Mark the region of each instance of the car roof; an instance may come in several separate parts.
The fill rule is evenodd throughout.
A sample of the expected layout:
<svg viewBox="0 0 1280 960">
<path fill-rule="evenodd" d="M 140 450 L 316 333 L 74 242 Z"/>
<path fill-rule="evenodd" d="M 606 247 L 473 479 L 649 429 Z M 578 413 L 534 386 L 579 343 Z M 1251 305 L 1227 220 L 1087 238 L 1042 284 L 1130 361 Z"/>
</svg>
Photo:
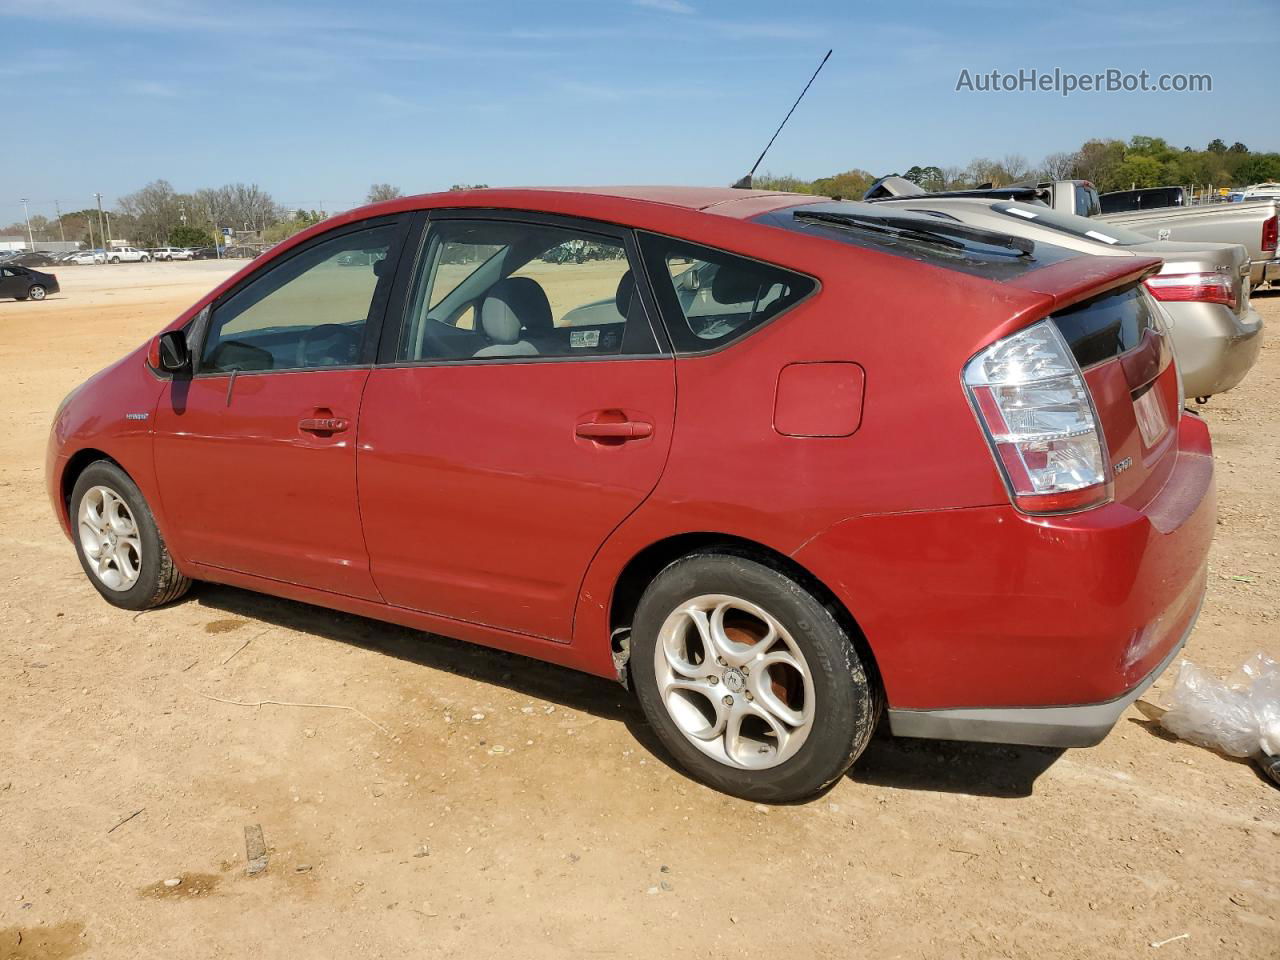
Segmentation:
<svg viewBox="0 0 1280 960">
<path fill-rule="evenodd" d="M 365 217 L 383 211 L 390 212 L 448 207 L 484 207 L 489 200 L 494 206 L 510 206 L 521 208 L 561 209 L 567 200 L 575 208 L 596 201 L 606 206 L 612 201 L 643 204 L 653 207 L 715 214 L 738 219 L 745 219 L 773 210 L 822 199 L 811 195 L 776 191 L 713 187 L 644 185 L 617 185 L 613 186 L 552 186 L 485 188 L 415 195 L 381 202 L 348 213 Z"/>
</svg>

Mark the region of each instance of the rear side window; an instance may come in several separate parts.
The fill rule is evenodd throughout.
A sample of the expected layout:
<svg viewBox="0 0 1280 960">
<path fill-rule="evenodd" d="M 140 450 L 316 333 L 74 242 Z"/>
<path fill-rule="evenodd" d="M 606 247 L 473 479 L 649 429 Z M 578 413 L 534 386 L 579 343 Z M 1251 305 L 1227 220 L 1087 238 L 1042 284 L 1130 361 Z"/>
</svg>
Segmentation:
<svg viewBox="0 0 1280 960">
<path fill-rule="evenodd" d="M 1158 322 L 1150 300 L 1140 284 L 1095 298 L 1056 314 L 1052 318 L 1069 345 L 1082 368 L 1110 359 L 1137 347 L 1148 329 L 1159 330 Z"/>
<path fill-rule="evenodd" d="M 703 352 L 726 345 L 770 321 L 809 295 L 818 286 L 812 278 L 771 265 L 667 237 L 640 233 L 640 246 L 675 349 L 679 353 Z"/>
</svg>

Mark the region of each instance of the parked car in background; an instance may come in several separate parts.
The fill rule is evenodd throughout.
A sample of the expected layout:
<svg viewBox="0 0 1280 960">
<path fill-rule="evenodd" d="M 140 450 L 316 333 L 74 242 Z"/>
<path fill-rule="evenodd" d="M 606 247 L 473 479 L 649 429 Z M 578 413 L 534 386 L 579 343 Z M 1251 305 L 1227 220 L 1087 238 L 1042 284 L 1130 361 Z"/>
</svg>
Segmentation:
<svg viewBox="0 0 1280 960">
<path fill-rule="evenodd" d="M 1280 200 L 1280 183 L 1269 182 L 1251 185 L 1245 189 L 1243 198 L 1247 200 L 1254 199 L 1275 199 Z"/>
<path fill-rule="evenodd" d="M 225 248 L 222 253 L 223 258 L 238 259 L 252 259 L 259 255 L 260 251 L 256 248 L 245 245 L 237 245 Z"/>
<path fill-rule="evenodd" d="M 30 267 L 37 267 L 50 266 L 57 262 L 57 255 L 38 251 L 20 253 L 6 262 L 6 263 Z"/>
<path fill-rule="evenodd" d="M 106 255 L 104 251 L 100 250 L 86 250 L 74 252 L 68 255 L 66 263 L 76 265 L 101 264 L 106 263 Z"/>
<path fill-rule="evenodd" d="M 174 247 L 158 247 L 150 251 L 153 258 L 158 261 L 190 260 L 193 259 L 192 251 L 188 248 Z"/>
<path fill-rule="evenodd" d="M 579 189 L 479 190 L 398 199 L 349 212 L 295 235 L 203 297 L 152 340 L 68 395 L 55 414 L 46 455 L 48 492 L 90 584 L 111 604 L 135 611 L 176 600 L 195 578 L 223 582 L 499 647 L 629 683 L 658 736 L 679 763 L 718 790 L 769 802 L 806 798 L 839 778 L 867 745 L 885 704 L 896 735 L 1074 746 L 1096 743 L 1177 654 L 1197 619 L 1215 525 L 1212 451 L 1206 424 L 1183 409 L 1171 347 L 1142 281 L 1160 266 L 1154 258 L 1084 256 L 1066 247 L 882 206 L 730 188 Z M 588 263 L 561 262 L 556 250 L 589 243 L 600 254 Z M 564 322 L 576 309 L 613 298 L 594 324 Z M 341 256 L 372 251 L 385 257 L 332 270 Z"/>
<path fill-rule="evenodd" d="M 109 263 L 114 264 L 125 262 L 149 262 L 153 259 L 149 252 L 130 246 L 114 247 L 107 251 L 107 259 Z"/>
<path fill-rule="evenodd" d="M 1280 237 L 1280 200 L 1262 199 L 1229 204 L 1196 205 L 1101 215 L 1098 220 L 1108 224 L 1122 226 L 1155 239 L 1195 242 L 1231 243 L 1243 245 L 1251 258 L 1251 287 L 1256 288 L 1266 282 L 1280 282 L 1280 260 L 1277 253 L 1277 242 Z"/>
<path fill-rule="evenodd" d="M 1044 181 L 999 187 L 986 187 L 929 193 L 917 184 L 897 175 L 879 178 L 863 195 L 864 200 L 879 200 L 895 197 L 927 195 L 938 197 L 966 197 L 1009 200 L 1042 204 L 1062 213 L 1088 217 L 1097 215 L 1100 211 L 1099 193 L 1089 180 Z"/>
<path fill-rule="evenodd" d="M 1107 192 L 1099 195 L 1101 213 L 1117 213 L 1141 210 L 1167 208 L 1187 205 L 1186 190 L 1180 186 L 1159 187 Z"/>
<path fill-rule="evenodd" d="M 1052 210 L 1040 205 L 1010 201 L 928 195 L 879 201 L 876 206 L 950 218 L 982 228 L 1010 232 L 1040 242 L 1054 243 L 1091 255 L 1160 257 L 1165 261 L 1159 273 L 1145 280 L 1148 290 L 1170 316 L 1171 337 L 1181 369 L 1184 396 L 1204 400 L 1235 387 L 1256 363 L 1262 341 L 1262 319 L 1250 303 L 1249 290 L 1250 260 L 1240 244 L 1214 244 L 1155 240 L 1127 228 Z"/>
<path fill-rule="evenodd" d="M 217 259 L 219 255 L 218 249 L 212 246 L 192 248 L 192 259 L 198 260 L 213 259 Z"/>
<path fill-rule="evenodd" d="M 21 301 L 30 300 L 43 301 L 48 295 L 58 293 L 60 288 L 55 275 L 12 263 L 0 264 L 0 298 L 10 298 Z"/>
</svg>

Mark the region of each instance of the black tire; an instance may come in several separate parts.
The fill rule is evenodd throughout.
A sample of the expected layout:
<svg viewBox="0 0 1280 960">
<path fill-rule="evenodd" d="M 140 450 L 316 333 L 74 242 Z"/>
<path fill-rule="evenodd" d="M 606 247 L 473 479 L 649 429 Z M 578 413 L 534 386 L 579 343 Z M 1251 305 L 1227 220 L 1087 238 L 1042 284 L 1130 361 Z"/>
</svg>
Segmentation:
<svg viewBox="0 0 1280 960">
<path fill-rule="evenodd" d="M 119 264 L 122 262 L 118 256 L 110 258 L 109 263 L 114 264 Z"/>
<path fill-rule="evenodd" d="M 633 624 L 629 665 L 632 682 L 647 720 L 679 763 L 699 780 L 720 791 L 749 800 L 782 803 L 811 798 L 841 777 L 864 750 L 874 731 L 881 712 L 882 698 L 871 664 L 864 662 L 847 631 L 827 606 L 789 575 L 763 561 L 728 550 L 696 552 L 672 562 L 655 577 L 640 601 Z M 661 697 L 654 656 L 663 624 L 672 613 L 692 599 L 713 593 L 736 597 L 762 608 L 784 627 L 803 656 L 812 678 L 814 699 L 812 727 L 797 752 L 774 766 L 751 770 L 705 754 L 678 728 Z"/>
<path fill-rule="evenodd" d="M 40 301 L 45 299 L 47 292 L 45 286 L 38 284 L 33 284 L 28 290 L 28 297 L 33 300 Z"/>
<path fill-rule="evenodd" d="M 117 607 L 132 610 L 144 610 L 172 602 L 187 592 L 192 582 L 178 571 L 157 527 L 153 516 L 140 491 L 128 475 L 111 461 L 99 460 L 86 467 L 76 480 L 69 503 L 69 512 L 74 546 L 85 575 L 106 601 Z M 78 516 L 80 505 L 87 492 L 98 486 L 107 487 L 125 503 L 136 525 L 142 548 L 137 580 L 126 590 L 112 589 L 99 578 L 85 553 L 79 531 Z"/>
</svg>

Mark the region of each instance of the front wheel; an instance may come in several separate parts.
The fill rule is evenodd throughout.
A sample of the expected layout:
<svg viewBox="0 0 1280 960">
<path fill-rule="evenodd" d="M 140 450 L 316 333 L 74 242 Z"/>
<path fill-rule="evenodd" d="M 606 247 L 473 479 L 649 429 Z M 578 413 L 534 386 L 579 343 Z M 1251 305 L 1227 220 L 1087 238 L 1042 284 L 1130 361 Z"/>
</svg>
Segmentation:
<svg viewBox="0 0 1280 960">
<path fill-rule="evenodd" d="M 69 508 L 74 543 L 82 568 L 94 587 L 111 605 L 132 610 L 143 610 L 173 601 L 189 590 L 191 581 L 177 570 L 141 492 L 126 473 L 110 461 L 100 460 L 89 465 L 79 476 L 72 491 Z"/>
<path fill-rule="evenodd" d="M 632 679 L 647 719 L 675 758 L 698 779 L 719 790 L 753 801 L 786 802 L 812 797 L 844 774 L 864 749 L 878 721 L 881 699 L 870 669 L 835 616 L 812 593 L 782 571 L 755 559 L 730 553 L 706 552 L 685 556 L 666 567 L 648 587 L 638 607 L 632 632 L 630 666 Z"/>
<path fill-rule="evenodd" d="M 149 262 L 151 261 L 151 257 L 145 255 L 140 258 L 140 262 Z"/>
<path fill-rule="evenodd" d="M 117 256 L 110 258 L 109 262 L 112 264 L 119 264 L 122 260 Z"/>
<path fill-rule="evenodd" d="M 28 291 L 28 296 L 33 300 L 40 301 L 46 298 L 47 292 L 45 287 L 37 284 L 30 287 Z"/>
</svg>

